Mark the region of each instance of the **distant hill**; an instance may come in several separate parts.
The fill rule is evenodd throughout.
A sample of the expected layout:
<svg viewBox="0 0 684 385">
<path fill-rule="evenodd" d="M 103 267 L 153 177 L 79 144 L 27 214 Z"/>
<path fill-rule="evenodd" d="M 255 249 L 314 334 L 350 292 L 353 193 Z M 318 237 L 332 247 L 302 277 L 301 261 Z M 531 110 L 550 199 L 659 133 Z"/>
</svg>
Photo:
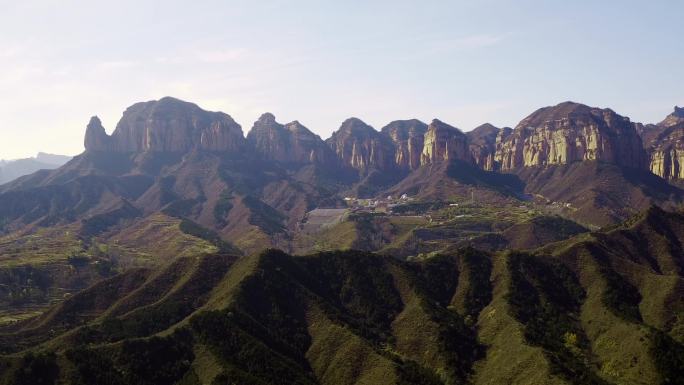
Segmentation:
<svg viewBox="0 0 684 385">
<path fill-rule="evenodd" d="M 36 157 L 13 160 L 0 160 L 0 184 L 4 184 L 22 176 L 30 174 L 42 169 L 55 169 L 63 165 L 69 161 L 72 158 L 68 156 L 49 154 L 40 152 Z"/>
</svg>

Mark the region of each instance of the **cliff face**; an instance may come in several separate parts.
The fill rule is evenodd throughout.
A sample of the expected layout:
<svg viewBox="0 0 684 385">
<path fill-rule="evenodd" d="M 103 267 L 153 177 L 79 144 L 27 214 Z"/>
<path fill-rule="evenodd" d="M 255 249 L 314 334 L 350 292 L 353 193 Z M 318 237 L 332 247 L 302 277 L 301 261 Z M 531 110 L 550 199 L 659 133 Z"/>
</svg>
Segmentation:
<svg viewBox="0 0 684 385">
<path fill-rule="evenodd" d="M 466 133 L 469 144 L 469 150 L 472 158 L 476 165 L 484 170 L 491 171 L 498 168 L 494 158 L 497 144 L 497 140 L 501 142 L 501 138 L 507 137 L 511 133 L 512 129 L 508 127 L 502 128 L 498 128 L 488 123 L 478 127 L 471 131 Z"/>
<path fill-rule="evenodd" d="M 394 151 L 391 140 L 357 118 L 350 118 L 343 122 L 339 130 L 333 133 L 332 135 L 326 142 L 342 164 L 360 170 L 364 170 L 374 168 L 380 170 L 386 170 L 391 168 L 395 165 L 392 160 Z"/>
<path fill-rule="evenodd" d="M 382 128 L 381 133 L 390 138 L 394 146 L 394 162 L 400 169 L 409 170 L 417 169 L 421 164 L 421 154 L 423 150 L 424 142 L 424 137 L 428 127 L 425 123 L 415 119 L 410 120 L 404 120 L 394 121 Z"/>
<path fill-rule="evenodd" d="M 679 178 L 680 141 L 684 139 L 684 133 L 670 128 L 684 123 L 684 109 L 678 108 L 658 125 L 641 126 L 609 109 L 601 109 L 570 102 L 540 109 L 525 118 L 513 129 L 485 124 L 466 134 L 436 118 L 429 126 L 417 120 L 401 120 L 390 123 L 379 132 L 358 119 L 350 117 L 326 142 L 296 121 L 281 125 L 270 112 L 262 115 L 245 140 L 240 126 L 227 113 L 202 111 L 197 105 L 170 98 L 157 101 L 138 103 L 126 109 L 112 136 L 107 135 L 98 117 L 92 118 L 86 130 L 85 145 L 87 151 L 142 152 L 186 152 L 194 149 L 231 152 L 252 151 L 264 159 L 285 163 L 339 165 L 360 170 L 411 171 L 425 165 L 454 160 L 466 161 L 488 171 L 511 170 L 525 167 L 572 163 L 578 161 L 597 160 L 622 166 L 647 169 L 666 178 Z"/>
<path fill-rule="evenodd" d="M 443 161 L 460 160 L 472 162 L 468 146 L 468 140 L 466 135 L 458 129 L 436 119 L 434 119 L 429 126 L 424 138 L 424 144 L 421 159 L 421 165 L 436 163 Z"/>
<path fill-rule="evenodd" d="M 156 101 L 138 103 L 128 108 L 124 113 L 113 134 L 106 139 L 95 125 L 92 130 L 88 129 L 91 134 L 86 136 L 86 150 L 104 150 L 120 152 L 183 152 L 195 149 L 200 149 L 214 151 L 233 151 L 241 149 L 244 144 L 244 137 L 240 126 L 231 117 L 224 113 L 204 111 L 194 104 L 167 97 Z M 108 146 L 101 146 L 108 141 Z"/>
<path fill-rule="evenodd" d="M 628 118 L 621 116 L 609 109 L 600 109 L 570 102 L 566 102 L 553 107 L 542 108 L 521 121 L 509 136 L 497 143 L 494 158 L 502 171 L 522 167 L 570 163 L 575 161 L 598 160 L 623 166 L 639 168 L 645 166 L 645 156 L 636 127 Z"/>
<path fill-rule="evenodd" d="M 284 125 L 277 123 L 274 116 L 269 113 L 265 113 L 258 120 L 248 134 L 247 139 L 248 143 L 263 158 L 285 163 L 306 163 L 329 164 L 335 161 L 335 157 L 330 149 L 321 138 L 313 133 L 297 121 Z"/>
<path fill-rule="evenodd" d="M 652 173 L 666 179 L 684 179 L 684 108 L 675 107 L 674 112 L 667 116 L 663 121 L 656 125 L 652 125 L 647 127 L 642 135 L 644 142 L 644 146 L 649 155 L 649 167 Z"/>
<path fill-rule="evenodd" d="M 684 146 L 681 141 L 684 137 L 684 127 L 681 127 L 675 135 L 678 139 L 660 145 L 652 149 L 650 156 L 649 167 L 652 173 L 666 179 L 684 179 Z"/>
<path fill-rule="evenodd" d="M 111 148 L 111 141 L 98 117 L 93 116 L 87 126 L 85 135 L 84 144 L 86 151 L 94 151 L 98 152 L 103 151 L 109 151 Z"/>
<path fill-rule="evenodd" d="M 684 122 L 684 107 L 675 106 L 673 112 L 669 115 L 661 122 L 658 125 L 662 127 L 668 127 L 676 125 L 680 123 Z"/>
</svg>

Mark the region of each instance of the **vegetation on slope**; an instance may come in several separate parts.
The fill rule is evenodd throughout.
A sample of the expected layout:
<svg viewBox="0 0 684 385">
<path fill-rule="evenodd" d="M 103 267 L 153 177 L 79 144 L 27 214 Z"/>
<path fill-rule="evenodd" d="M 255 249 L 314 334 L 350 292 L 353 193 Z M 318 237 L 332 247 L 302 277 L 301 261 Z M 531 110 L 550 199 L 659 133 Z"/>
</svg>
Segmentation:
<svg viewBox="0 0 684 385">
<path fill-rule="evenodd" d="M 528 254 L 515 252 L 508 255 L 508 266 L 511 276 L 511 280 L 508 299 L 513 316 L 524 325 L 524 334 L 527 341 L 531 344 L 543 347 L 555 373 L 575 384 L 606 384 L 591 369 L 588 363 L 589 354 L 587 340 L 577 318 L 585 293 L 574 274 L 565 266 L 554 260 L 544 260 Z"/>
<path fill-rule="evenodd" d="M 39 384 L 36 367 L 65 383 L 169 383 L 324 384 L 385 383 L 414 384 L 463 384 L 484 379 L 494 363 L 519 362 L 499 358 L 522 349 L 507 351 L 506 336 L 494 338 L 490 334 L 521 331 L 527 371 L 544 370 L 540 378 L 549 378 L 549 371 L 561 382 L 580 384 L 629 383 L 634 377 L 614 365 L 633 365 L 630 374 L 645 370 L 645 378 L 665 384 L 680 384 L 684 347 L 674 337 L 672 317 L 677 310 L 664 307 L 677 293 L 679 275 L 669 268 L 681 257 L 676 246 L 665 243 L 655 233 L 671 231 L 670 241 L 684 237 L 681 217 L 653 212 L 624 227 L 600 233 L 586 234 L 532 253 L 514 252 L 491 255 L 472 248 L 455 249 L 405 261 L 361 251 L 325 252 L 297 258 L 274 249 L 239 261 L 252 267 L 224 278 L 232 260 L 219 255 L 180 259 L 162 270 L 140 270 L 137 280 L 128 272 L 74 296 L 45 316 L 0 334 L 0 344 L 5 352 L 19 352 L 2 358 L 0 381 L 11 383 L 23 378 Z M 615 351 L 620 360 L 612 360 L 605 349 L 618 336 L 640 343 L 644 355 Z M 664 277 L 666 271 L 673 283 L 658 302 L 648 302 L 649 279 Z M 486 328 L 489 347 L 479 342 L 480 327 Z M 641 249 L 633 249 L 632 239 L 649 240 Z M 618 325 L 608 333 L 604 319 Z M 53 362 L 58 371 L 49 371 Z"/>
</svg>

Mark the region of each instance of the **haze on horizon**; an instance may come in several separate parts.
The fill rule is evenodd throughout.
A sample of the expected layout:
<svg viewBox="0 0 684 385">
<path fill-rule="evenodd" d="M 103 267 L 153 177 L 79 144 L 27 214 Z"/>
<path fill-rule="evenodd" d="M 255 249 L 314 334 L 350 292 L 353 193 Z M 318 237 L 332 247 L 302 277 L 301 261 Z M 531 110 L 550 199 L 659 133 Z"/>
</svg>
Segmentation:
<svg viewBox="0 0 684 385">
<path fill-rule="evenodd" d="M 436 117 L 467 131 L 487 121 L 499 126 L 512 126 L 536 108 L 569 100 L 610 108 L 639 122 L 658 122 L 677 105 L 684 105 L 684 94 L 678 77 L 684 58 L 682 43 L 684 3 L 677 1 L 581 1 L 569 2 L 533 0 L 435 1 L 260 1 L 199 1 L 189 6 L 180 1 L 155 2 L 127 0 L 103 4 L 78 0 L 2 2 L 0 20 L 0 160 L 33 156 L 39 151 L 70 155 L 83 151 L 83 136 L 89 117 L 98 114 L 110 134 L 124 109 L 135 102 L 172 96 L 196 103 L 202 108 L 227 112 L 247 131 L 262 112 L 271 111 L 281 123 L 297 119 L 325 139 L 346 117 L 357 116 L 378 129 L 392 120 L 414 118 L 426 121 Z"/>
</svg>

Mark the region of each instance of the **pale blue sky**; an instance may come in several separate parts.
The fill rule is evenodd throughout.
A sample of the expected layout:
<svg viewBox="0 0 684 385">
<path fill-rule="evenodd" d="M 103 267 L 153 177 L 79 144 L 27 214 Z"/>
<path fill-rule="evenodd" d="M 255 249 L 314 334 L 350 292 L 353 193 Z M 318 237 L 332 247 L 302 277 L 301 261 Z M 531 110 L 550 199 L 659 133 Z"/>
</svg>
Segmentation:
<svg viewBox="0 0 684 385">
<path fill-rule="evenodd" d="M 482 123 L 512 126 L 536 108 L 569 100 L 612 109 L 637 121 L 657 122 L 667 115 L 675 104 L 684 105 L 684 88 L 681 83 L 684 60 L 684 1 L 571 1 L 495 0 L 473 1 L 141 1 L 75 1 L 0 1 L 0 158 L 24 157 L 40 151 L 67 154 L 81 153 L 84 129 L 91 115 L 99 115 L 110 134 L 126 106 L 138 101 L 156 99 L 168 95 L 192 101 L 207 109 L 225 111 L 239 122 L 246 133 L 261 113 L 271 111 L 282 123 L 297 119 L 325 139 L 346 117 L 357 116 L 378 129 L 392 120 L 416 117 L 425 121 L 437 117 L 467 131 Z"/>
</svg>

